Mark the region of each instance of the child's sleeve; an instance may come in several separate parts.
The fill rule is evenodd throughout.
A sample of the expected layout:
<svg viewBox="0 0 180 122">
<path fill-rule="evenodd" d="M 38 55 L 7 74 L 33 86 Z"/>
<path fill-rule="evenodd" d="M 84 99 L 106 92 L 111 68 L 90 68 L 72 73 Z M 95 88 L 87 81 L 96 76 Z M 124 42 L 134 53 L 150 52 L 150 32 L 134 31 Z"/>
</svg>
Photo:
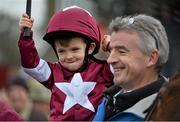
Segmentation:
<svg viewBox="0 0 180 122">
<path fill-rule="evenodd" d="M 47 62 L 41 59 L 40 58 L 37 51 L 35 47 L 35 44 L 32 38 L 33 33 L 31 31 L 31 36 L 28 38 L 23 37 L 23 33 L 20 34 L 20 37 L 18 43 L 19 48 L 21 57 L 21 63 L 25 72 L 35 79 L 41 82 L 47 81 L 49 78 L 51 74 L 51 70 Z"/>
</svg>

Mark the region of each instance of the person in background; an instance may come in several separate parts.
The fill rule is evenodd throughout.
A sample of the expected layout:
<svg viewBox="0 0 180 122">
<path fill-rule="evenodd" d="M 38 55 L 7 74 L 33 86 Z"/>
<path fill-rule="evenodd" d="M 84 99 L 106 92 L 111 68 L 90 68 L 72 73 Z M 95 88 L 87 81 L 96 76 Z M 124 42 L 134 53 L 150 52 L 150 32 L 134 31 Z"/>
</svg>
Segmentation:
<svg viewBox="0 0 180 122">
<path fill-rule="evenodd" d="M 30 96 L 30 92 L 29 87 L 25 79 L 22 78 L 18 76 L 16 77 L 14 77 L 8 80 L 5 87 L 9 103 L 16 111 L 17 112 L 22 116 L 25 121 L 44 121 L 48 119 L 41 113 L 35 109 L 32 103 Z"/>
<path fill-rule="evenodd" d="M 0 101 L 0 121 L 24 121 L 22 117 L 9 105 L 8 104 L 1 100 Z"/>
<path fill-rule="evenodd" d="M 41 84 L 32 79 L 31 78 L 28 82 L 28 83 L 30 87 L 31 92 L 31 96 L 34 106 L 35 109 L 40 112 L 44 114 L 44 116 L 45 114 L 47 118 L 49 118 L 50 110 L 49 104 L 50 102 L 50 98 L 51 92 Z"/>
<path fill-rule="evenodd" d="M 111 87 L 104 92 L 104 99 L 98 108 L 96 115 L 93 120 L 96 121 L 102 121 L 106 120 L 113 121 L 142 121 L 146 115 L 148 110 L 155 99 L 159 90 L 163 83 L 168 81 L 161 73 L 161 69 L 166 63 L 168 59 L 169 49 L 169 45 L 167 36 L 164 28 L 160 21 L 150 16 L 142 14 L 137 15 L 124 17 L 118 17 L 111 22 L 109 26 L 111 35 L 106 37 L 103 42 L 104 48 L 109 50 L 110 54 L 107 60 L 112 66 L 114 71 L 114 84 L 116 85 Z M 108 48 L 104 47 L 108 46 Z"/>
<path fill-rule="evenodd" d="M 31 29 L 33 25 L 33 19 L 28 17 L 26 14 L 23 14 L 20 20 L 19 25 L 21 32 L 18 44 L 20 50 L 21 58 L 21 63 L 25 72 L 41 83 L 51 91 L 50 110 L 50 120 L 53 121 L 90 121 L 93 119 L 96 110 L 103 97 L 103 92 L 106 88 L 111 86 L 113 83 L 113 75 L 110 69 L 110 65 L 108 65 L 106 61 L 100 61 L 93 56 L 99 51 L 101 38 L 100 30 L 94 17 L 86 10 L 77 6 L 72 6 L 64 9 L 55 13 L 49 22 L 45 36 L 42 38 L 46 41 L 51 45 L 55 52 L 58 58 L 58 62 L 54 63 L 49 62 L 44 60 L 40 58 L 37 51 L 32 37 L 33 33 L 31 32 L 30 38 L 23 37 L 23 29 L 26 27 Z"/>
<path fill-rule="evenodd" d="M 15 108 L 12 108 L 9 104 L 8 100 L 4 87 L 2 88 L 0 88 L 0 121 L 24 121 L 22 117 L 13 109 Z"/>
</svg>

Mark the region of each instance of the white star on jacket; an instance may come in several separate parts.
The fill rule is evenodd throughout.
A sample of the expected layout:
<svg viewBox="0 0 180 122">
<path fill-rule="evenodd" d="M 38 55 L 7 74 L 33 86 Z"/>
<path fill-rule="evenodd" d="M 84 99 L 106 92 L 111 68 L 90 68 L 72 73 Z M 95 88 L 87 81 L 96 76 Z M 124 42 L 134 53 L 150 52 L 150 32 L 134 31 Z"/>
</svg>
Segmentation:
<svg viewBox="0 0 180 122">
<path fill-rule="evenodd" d="M 63 114 L 76 104 L 78 104 L 82 106 L 87 109 L 91 110 L 91 111 L 95 112 L 95 110 L 91 102 L 90 102 L 88 98 L 88 94 L 93 90 L 96 84 L 96 82 L 83 82 L 83 80 L 80 74 L 81 73 L 75 73 L 70 83 L 55 83 L 56 86 L 65 94 L 66 94 L 66 98 L 64 103 Z"/>
</svg>

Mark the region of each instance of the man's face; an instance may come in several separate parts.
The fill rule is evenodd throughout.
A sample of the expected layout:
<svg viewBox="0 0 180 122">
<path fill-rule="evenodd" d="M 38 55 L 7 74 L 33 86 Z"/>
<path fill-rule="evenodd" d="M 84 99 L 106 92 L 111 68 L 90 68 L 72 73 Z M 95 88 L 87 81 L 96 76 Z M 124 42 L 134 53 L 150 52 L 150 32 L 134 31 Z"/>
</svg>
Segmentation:
<svg viewBox="0 0 180 122">
<path fill-rule="evenodd" d="M 130 89 L 135 88 L 138 84 L 138 82 L 142 81 L 144 77 L 144 73 L 146 69 L 147 65 L 147 56 L 141 52 L 140 48 L 139 50 L 138 42 L 139 38 L 137 33 L 131 32 L 113 32 L 111 36 L 110 47 L 110 55 L 108 59 L 107 60 L 112 66 L 114 70 L 114 83 L 126 89 Z"/>
<path fill-rule="evenodd" d="M 57 41 L 55 41 L 55 45 L 57 53 L 58 53 L 59 61 L 63 67 L 71 71 L 75 71 L 79 69 L 83 64 L 85 53 L 86 44 L 85 43 L 82 38 L 75 37 L 77 38 L 73 38 L 70 40 L 64 45 L 63 45 Z"/>
</svg>

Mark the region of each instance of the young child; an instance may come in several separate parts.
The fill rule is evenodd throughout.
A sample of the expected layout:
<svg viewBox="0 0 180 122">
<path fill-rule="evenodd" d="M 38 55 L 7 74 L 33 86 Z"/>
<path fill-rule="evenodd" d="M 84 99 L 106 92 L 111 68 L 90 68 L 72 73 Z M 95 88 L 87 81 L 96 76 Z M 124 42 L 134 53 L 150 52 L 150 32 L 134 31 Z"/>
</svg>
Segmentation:
<svg viewBox="0 0 180 122">
<path fill-rule="evenodd" d="M 113 84 L 113 75 L 108 64 L 100 61 L 94 58 L 93 55 L 97 53 L 100 47 L 100 43 L 101 37 L 99 28 L 94 18 L 88 11 L 76 6 L 72 6 L 64 9 L 54 14 L 54 15 L 49 22 L 47 32 L 43 38 L 46 41 L 52 46 L 59 60 L 57 63 L 53 63 L 47 62 L 42 59 L 40 59 L 34 44 L 32 37 L 33 33 L 31 32 L 30 38 L 24 38 L 22 31 L 19 39 L 19 46 L 21 57 L 21 62 L 25 72 L 37 80 L 46 87 L 51 90 L 50 113 L 50 121 L 57 120 L 65 121 L 72 120 L 84 120 L 88 121 L 92 120 L 99 104 L 102 100 L 103 91 L 108 87 Z M 25 27 L 32 28 L 33 23 L 33 19 L 28 17 L 26 14 L 22 14 L 19 25 L 21 30 Z"/>
</svg>

